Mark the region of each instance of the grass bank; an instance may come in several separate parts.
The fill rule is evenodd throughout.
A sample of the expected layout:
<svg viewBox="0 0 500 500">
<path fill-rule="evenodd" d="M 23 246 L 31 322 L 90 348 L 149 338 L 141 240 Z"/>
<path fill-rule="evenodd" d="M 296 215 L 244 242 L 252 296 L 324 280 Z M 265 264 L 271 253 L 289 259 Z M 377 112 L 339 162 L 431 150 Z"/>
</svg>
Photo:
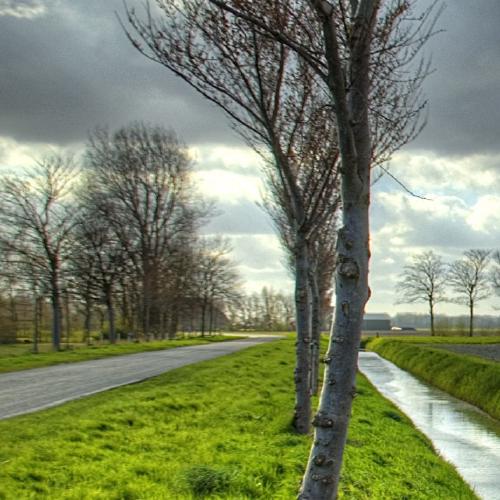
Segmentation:
<svg viewBox="0 0 500 500">
<path fill-rule="evenodd" d="M 184 339 L 131 343 L 124 343 L 89 346 L 77 346 L 56 352 L 49 351 L 36 354 L 32 353 L 26 345 L 0 345 L 0 373 L 43 367 L 57 364 L 91 360 L 120 355 L 130 354 L 149 351 L 170 349 L 178 347 L 197 345 L 225 341 L 234 340 L 241 337 L 219 335 L 208 337 L 192 337 Z"/>
<path fill-rule="evenodd" d="M 416 337 L 400 339 L 378 338 L 367 340 L 366 348 L 375 352 L 418 377 L 458 398 L 468 402 L 480 408 L 493 417 L 500 420 L 500 363 L 481 359 L 477 357 L 455 353 L 426 346 L 425 344 L 474 344 L 500 343 L 500 337 L 483 339 L 479 338 L 458 339 L 433 337 L 429 338 Z"/>
<path fill-rule="evenodd" d="M 146 382 L 113 390 L 41 412 L 0 422 L 0 499 L 157 499 L 179 500 L 196 498 L 286 500 L 295 498 L 310 447 L 310 437 L 295 435 L 290 429 L 293 401 L 294 340 L 288 339 L 251 348 L 232 355 L 176 370 Z M 347 449 L 340 498 L 353 500 L 454 498 L 467 499 L 476 498 L 451 466 L 437 457 L 429 443 L 394 406 L 380 396 L 364 378 L 360 377 Z"/>
</svg>

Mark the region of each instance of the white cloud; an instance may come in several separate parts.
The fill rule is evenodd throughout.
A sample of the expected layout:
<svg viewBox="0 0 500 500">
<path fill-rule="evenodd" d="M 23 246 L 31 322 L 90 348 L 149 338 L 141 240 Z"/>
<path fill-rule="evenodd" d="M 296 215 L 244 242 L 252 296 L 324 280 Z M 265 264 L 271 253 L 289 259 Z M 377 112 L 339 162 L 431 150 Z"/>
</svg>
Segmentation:
<svg viewBox="0 0 500 500">
<path fill-rule="evenodd" d="M 225 202 L 236 203 L 240 200 L 244 200 L 257 201 L 261 199 L 262 184 L 259 178 L 239 174 L 228 171 L 221 168 L 207 171 L 195 171 L 193 175 L 200 189 L 206 197 L 218 199 Z"/>
<path fill-rule="evenodd" d="M 0 136 L 0 169 L 3 171 L 14 171 L 33 166 L 39 160 L 49 155 L 60 153 L 63 154 L 73 151 L 77 151 L 77 147 L 62 147 L 54 144 L 44 143 L 38 143 L 18 142 L 10 138 Z"/>
<path fill-rule="evenodd" d="M 47 11 L 47 4 L 40 0 L 0 0 L 0 16 L 8 16 L 31 19 L 44 15 Z"/>
<path fill-rule="evenodd" d="M 243 174 L 254 175 L 258 174 L 262 160 L 260 156 L 249 147 L 229 146 L 221 144 L 216 144 L 212 145 L 198 145 L 190 147 L 190 151 L 199 169 L 203 170 L 218 169 L 223 169 Z"/>
<path fill-rule="evenodd" d="M 190 152 L 195 162 L 195 169 L 194 176 L 202 192 L 207 196 L 218 200 L 222 202 L 235 204 L 242 200 L 254 202 L 260 201 L 263 185 L 259 175 L 259 165 L 261 160 L 259 156 L 249 148 L 232 146 L 217 145 L 199 145 L 190 147 Z"/>
<path fill-rule="evenodd" d="M 399 152 L 394 155 L 390 168 L 392 173 L 412 191 L 433 198 L 433 195 L 448 192 L 481 192 L 490 190 L 493 185 L 500 186 L 500 155 L 483 155 L 477 154 L 459 157 L 449 156 L 439 156 L 431 152 L 416 153 L 408 151 L 409 152 Z"/>
<path fill-rule="evenodd" d="M 244 285 L 247 292 L 260 291 L 264 286 L 271 286 L 277 290 L 282 290 L 287 293 L 293 292 L 292 281 L 284 265 L 285 255 L 276 236 L 271 234 L 257 234 L 253 235 L 235 235 L 229 236 L 233 246 L 233 254 L 239 269 L 244 279 Z"/>
<path fill-rule="evenodd" d="M 497 232 L 500 227 L 500 196 L 494 195 L 486 195 L 479 198 L 477 202 L 471 207 L 469 215 L 467 217 L 467 222 L 473 227 L 478 230 L 486 233 Z"/>
</svg>

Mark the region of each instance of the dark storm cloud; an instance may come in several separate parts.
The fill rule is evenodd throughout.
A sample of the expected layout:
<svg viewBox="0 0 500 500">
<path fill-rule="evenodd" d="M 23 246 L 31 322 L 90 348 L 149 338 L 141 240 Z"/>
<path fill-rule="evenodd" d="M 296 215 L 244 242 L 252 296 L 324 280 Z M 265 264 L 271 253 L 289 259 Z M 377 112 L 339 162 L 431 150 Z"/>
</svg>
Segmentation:
<svg viewBox="0 0 500 500">
<path fill-rule="evenodd" d="M 225 142 L 238 140 L 226 125 L 226 119 L 218 110 L 193 92 L 180 80 L 170 75 L 166 69 L 146 59 L 131 47 L 116 19 L 115 11 L 123 14 L 122 0 L 46 0 L 35 2 L 24 2 L 26 7 L 43 5 L 46 9 L 42 14 L 31 18 L 6 15 L 0 17 L 0 134 L 21 141 L 49 142 L 62 144 L 84 140 L 87 132 L 99 124 L 106 124 L 113 128 L 123 125 L 133 120 L 141 120 L 173 127 L 186 142 Z"/>
<path fill-rule="evenodd" d="M 431 149 L 444 154 L 492 153 L 500 151 L 499 130 L 500 116 L 500 2 L 496 0 L 456 0 L 448 2 L 437 26 L 445 30 L 430 41 L 428 51 L 432 56 L 433 66 L 436 71 L 428 79 L 425 85 L 426 94 L 429 99 L 430 107 L 428 125 L 414 146 Z"/>
<path fill-rule="evenodd" d="M 172 126 L 186 142 L 240 142 L 229 128 L 225 116 L 180 80 L 170 75 L 166 69 L 146 59 L 131 47 L 117 21 L 115 11 L 123 14 L 122 0 L 0 0 L 0 11 L 11 15 L 0 15 L 0 134 L 24 141 L 66 143 L 84 140 L 88 130 L 99 124 L 108 124 L 112 129 L 137 119 Z M 430 113 L 427 127 L 412 147 L 432 149 L 444 154 L 485 153 L 499 150 L 498 127 L 500 120 L 500 2 L 496 0 L 456 0 L 449 3 L 439 22 L 439 27 L 446 30 L 431 40 L 427 52 L 432 53 L 435 72 L 426 82 L 425 89 L 430 102 Z M 20 17 L 14 13 L 24 12 L 29 17 Z"/>
</svg>

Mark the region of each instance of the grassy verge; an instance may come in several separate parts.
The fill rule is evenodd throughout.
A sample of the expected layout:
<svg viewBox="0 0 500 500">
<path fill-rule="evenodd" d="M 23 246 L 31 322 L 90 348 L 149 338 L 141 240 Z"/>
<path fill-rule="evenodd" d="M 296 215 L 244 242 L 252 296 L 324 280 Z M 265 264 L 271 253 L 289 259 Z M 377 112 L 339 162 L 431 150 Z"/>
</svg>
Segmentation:
<svg viewBox="0 0 500 500">
<path fill-rule="evenodd" d="M 37 354 L 28 351 L 25 346 L 0 346 L 0 373 L 50 366 L 56 364 L 90 360 L 113 356 L 157 350 L 171 349 L 177 347 L 196 345 L 233 340 L 241 337 L 219 335 L 210 337 L 194 337 L 176 340 L 156 341 L 137 343 L 121 343 L 113 345 L 83 346 L 57 352 L 41 352 Z"/>
<path fill-rule="evenodd" d="M 482 345 L 487 344 L 495 344 L 500 343 L 500 336 L 476 337 L 449 337 L 433 336 L 425 337 L 421 336 L 387 337 L 374 337 L 372 336 L 363 338 L 364 344 L 381 341 L 395 341 L 416 344 L 478 344 Z"/>
<path fill-rule="evenodd" d="M 496 419 L 500 419 L 500 364 L 493 361 L 483 360 L 474 356 L 464 355 L 416 344 L 471 343 L 482 344 L 491 343 L 489 339 L 473 338 L 466 342 L 448 338 L 443 339 L 434 337 L 430 339 L 417 337 L 413 339 L 398 339 L 378 338 L 369 340 L 366 344 L 367 349 L 374 351 L 391 361 L 401 368 L 406 370 L 435 386 L 482 409 Z M 497 336 L 496 343 L 500 342 Z"/>
<path fill-rule="evenodd" d="M 251 348 L 232 355 L 176 370 L 146 382 L 106 392 L 42 412 L 0 422 L 0 498 L 7 499 L 192 499 L 196 498 L 286 500 L 295 498 L 310 446 L 310 437 L 295 435 L 290 428 L 293 393 L 294 344 L 288 339 Z M 476 498 L 451 466 L 437 457 L 429 443 L 394 406 L 380 396 L 364 378 L 360 377 L 347 449 L 340 499 L 383 499 Z"/>
</svg>

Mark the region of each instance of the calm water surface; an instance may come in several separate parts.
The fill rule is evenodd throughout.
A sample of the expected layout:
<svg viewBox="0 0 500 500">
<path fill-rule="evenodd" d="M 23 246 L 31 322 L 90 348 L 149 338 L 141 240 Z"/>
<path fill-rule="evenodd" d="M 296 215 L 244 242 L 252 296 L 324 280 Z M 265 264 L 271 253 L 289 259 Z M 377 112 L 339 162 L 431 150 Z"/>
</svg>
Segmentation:
<svg viewBox="0 0 500 500">
<path fill-rule="evenodd" d="M 474 489 L 480 498 L 487 500 L 500 500 L 500 422 L 492 419 L 472 406 L 420 381 L 411 375 L 374 353 L 368 352 L 360 352 L 359 361 L 360 370 L 382 394 L 398 406 L 405 414 L 409 416 L 417 427 L 432 440 L 435 447 L 445 459 L 454 465 L 462 476 Z"/>
</svg>

